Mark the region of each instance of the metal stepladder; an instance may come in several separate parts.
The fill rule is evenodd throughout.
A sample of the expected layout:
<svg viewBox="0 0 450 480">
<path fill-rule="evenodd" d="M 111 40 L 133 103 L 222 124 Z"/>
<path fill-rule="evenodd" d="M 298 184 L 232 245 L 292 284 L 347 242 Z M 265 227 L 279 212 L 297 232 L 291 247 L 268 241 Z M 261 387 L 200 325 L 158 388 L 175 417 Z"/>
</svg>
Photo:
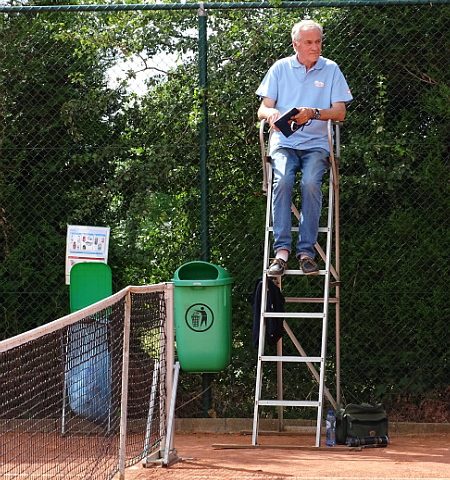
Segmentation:
<svg viewBox="0 0 450 480">
<path fill-rule="evenodd" d="M 338 161 L 340 154 L 340 123 L 328 121 L 328 140 L 330 148 L 327 225 L 319 228 L 319 240 L 315 245 L 315 249 L 325 264 L 325 268 L 319 272 L 318 281 L 323 282 L 323 298 L 285 297 L 285 302 L 293 304 L 322 304 L 321 312 L 277 312 L 267 311 L 268 271 L 270 262 L 271 238 L 273 230 L 272 223 L 272 168 L 266 150 L 267 137 L 265 129 L 266 122 L 262 121 L 260 127 L 260 140 L 263 171 L 263 192 L 267 195 L 261 304 L 258 352 L 252 439 L 253 446 L 258 444 L 260 408 L 268 406 L 276 407 L 278 411 L 278 430 L 283 431 L 283 407 L 308 407 L 317 409 L 315 446 L 320 448 L 324 395 L 335 410 L 340 403 L 340 328 L 339 227 L 339 180 Z M 283 363 L 298 364 L 298 368 L 307 366 L 317 383 L 318 389 L 315 400 L 301 399 L 283 399 Z M 287 322 L 299 322 L 303 319 L 315 319 L 322 322 L 322 328 L 320 352 L 315 356 L 308 356 Z M 335 304 L 336 356 L 336 401 L 332 396 L 325 384 L 325 371 L 329 309 L 330 304 Z M 282 319 L 284 330 L 300 355 L 283 355 L 283 339 L 278 340 L 276 347 L 276 355 L 265 355 L 266 321 L 269 317 Z M 277 399 L 261 399 L 263 383 L 263 366 L 269 362 L 276 362 L 277 380 Z M 302 270 L 285 270 L 285 276 L 303 275 Z M 298 220 L 300 216 L 298 209 L 292 204 L 292 212 Z M 274 277 L 275 282 L 281 290 L 281 277 Z M 324 250 L 319 244 L 324 237 L 326 245 Z M 330 289 L 334 289 L 334 295 L 330 295 Z M 292 231 L 298 231 L 298 227 L 293 227 Z M 334 266 L 331 260 L 334 255 Z M 319 366 L 318 371 L 315 365 Z"/>
</svg>

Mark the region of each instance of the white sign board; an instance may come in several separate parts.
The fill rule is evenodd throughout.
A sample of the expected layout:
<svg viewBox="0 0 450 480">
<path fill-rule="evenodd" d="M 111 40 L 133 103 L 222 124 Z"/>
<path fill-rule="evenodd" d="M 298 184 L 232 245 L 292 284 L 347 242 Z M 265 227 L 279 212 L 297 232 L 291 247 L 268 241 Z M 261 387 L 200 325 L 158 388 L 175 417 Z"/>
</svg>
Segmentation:
<svg viewBox="0 0 450 480">
<path fill-rule="evenodd" d="M 68 224 L 67 229 L 65 274 L 66 284 L 70 285 L 70 270 L 73 265 L 80 262 L 100 262 L 107 263 L 110 231 L 110 227 L 77 226 Z"/>
</svg>

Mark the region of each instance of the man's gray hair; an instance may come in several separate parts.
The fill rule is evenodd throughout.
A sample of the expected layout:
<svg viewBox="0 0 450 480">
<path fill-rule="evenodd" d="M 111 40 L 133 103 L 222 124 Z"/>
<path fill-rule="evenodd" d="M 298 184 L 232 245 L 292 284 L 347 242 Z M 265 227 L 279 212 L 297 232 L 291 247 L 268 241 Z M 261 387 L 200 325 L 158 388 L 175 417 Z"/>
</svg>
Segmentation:
<svg viewBox="0 0 450 480">
<path fill-rule="evenodd" d="M 298 41 L 300 36 L 300 32 L 302 31 L 314 29 L 318 29 L 323 37 L 323 30 L 322 26 L 318 23 L 312 20 L 303 20 L 293 25 L 291 34 L 292 40 L 293 41 Z"/>
</svg>

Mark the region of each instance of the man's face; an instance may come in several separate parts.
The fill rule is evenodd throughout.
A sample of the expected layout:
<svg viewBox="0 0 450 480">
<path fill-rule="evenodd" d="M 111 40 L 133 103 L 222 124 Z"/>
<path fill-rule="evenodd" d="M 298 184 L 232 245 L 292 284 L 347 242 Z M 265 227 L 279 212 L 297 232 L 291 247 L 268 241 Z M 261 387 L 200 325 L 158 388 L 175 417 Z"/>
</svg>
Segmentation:
<svg viewBox="0 0 450 480">
<path fill-rule="evenodd" d="M 320 30 L 313 28 L 315 29 L 304 30 L 300 32 L 299 39 L 293 42 L 294 49 L 298 56 L 299 61 L 306 66 L 310 66 L 316 63 L 321 53 L 322 47 L 322 38 Z"/>
</svg>

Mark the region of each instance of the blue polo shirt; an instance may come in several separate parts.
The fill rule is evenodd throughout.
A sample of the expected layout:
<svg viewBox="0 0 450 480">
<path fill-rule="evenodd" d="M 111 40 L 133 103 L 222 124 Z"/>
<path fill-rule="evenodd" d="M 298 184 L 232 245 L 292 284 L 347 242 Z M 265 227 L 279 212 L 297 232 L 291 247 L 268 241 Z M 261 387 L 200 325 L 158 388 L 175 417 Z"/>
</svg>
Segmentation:
<svg viewBox="0 0 450 480">
<path fill-rule="evenodd" d="M 344 76 L 336 63 L 321 56 L 317 62 L 307 73 L 305 66 L 297 60 L 297 55 L 278 60 L 268 71 L 256 92 L 257 96 L 271 98 L 276 101 L 275 107 L 279 110 L 281 114 L 294 107 L 307 107 L 323 109 L 329 109 L 334 102 L 350 102 L 353 98 Z M 273 132 L 271 136 L 269 155 L 278 147 L 288 147 L 302 150 L 316 148 L 322 148 L 329 151 L 327 132 L 327 122 L 313 119 L 311 123 L 287 138 L 280 132 Z"/>
</svg>

